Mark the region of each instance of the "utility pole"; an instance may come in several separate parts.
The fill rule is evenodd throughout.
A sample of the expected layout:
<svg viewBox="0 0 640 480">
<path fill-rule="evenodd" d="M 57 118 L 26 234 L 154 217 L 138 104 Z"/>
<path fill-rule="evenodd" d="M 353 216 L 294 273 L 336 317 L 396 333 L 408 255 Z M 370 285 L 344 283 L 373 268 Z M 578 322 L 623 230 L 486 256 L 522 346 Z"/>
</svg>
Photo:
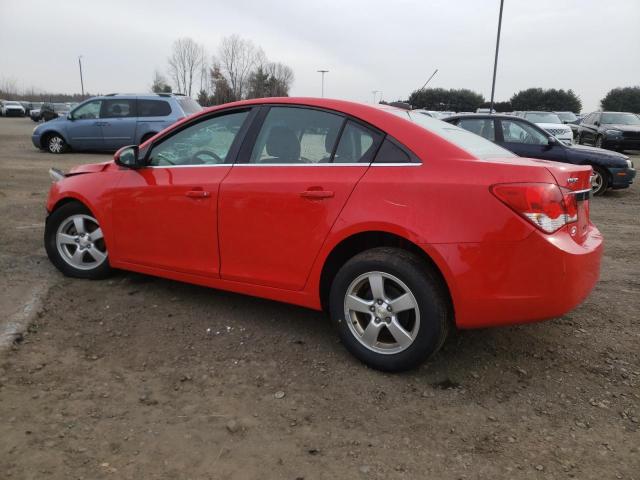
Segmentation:
<svg viewBox="0 0 640 480">
<path fill-rule="evenodd" d="M 376 96 L 378 92 L 379 94 L 379 91 L 378 90 L 374 90 L 372 91 L 373 97 L 373 102 L 375 105 L 376 101 Z"/>
<path fill-rule="evenodd" d="M 81 86 L 82 97 L 84 100 L 84 91 L 83 78 L 82 65 L 81 60 L 82 56 L 81 54 L 78 58 L 79 67 Z"/>
<path fill-rule="evenodd" d="M 325 73 L 327 73 L 330 71 L 326 70 L 319 70 L 316 72 L 321 73 L 322 78 L 321 82 L 321 97 L 324 97 L 324 79 Z"/>
<path fill-rule="evenodd" d="M 497 67 L 500 40 L 503 9 L 504 0 L 500 0 L 499 21 L 498 25 L 496 45 L 495 52 L 494 66 L 493 75 L 491 95 L 490 108 L 490 114 L 492 114 L 494 109 L 494 101 L 495 87 Z"/>
</svg>

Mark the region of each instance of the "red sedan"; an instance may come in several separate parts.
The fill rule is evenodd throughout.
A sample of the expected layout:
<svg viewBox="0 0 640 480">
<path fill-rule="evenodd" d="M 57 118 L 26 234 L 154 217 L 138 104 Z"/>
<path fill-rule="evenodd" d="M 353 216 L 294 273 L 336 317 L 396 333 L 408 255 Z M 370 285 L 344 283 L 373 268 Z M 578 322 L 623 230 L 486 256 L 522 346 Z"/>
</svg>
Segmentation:
<svg viewBox="0 0 640 480">
<path fill-rule="evenodd" d="M 374 368 L 391 371 L 411 368 L 438 351 L 451 327 L 474 328 L 530 322 L 561 316 L 582 302 L 598 281 L 603 239 L 589 219 L 590 167 L 520 158 L 483 138 L 444 122 L 404 110 L 326 99 L 274 98 L 238 102 L 212 108 L 183 120 L 141 145 L 121 149 L 111 162 L 74 167 L 67 175 L 52 170 L 53 183 L 48 199 L 45 244 L 49 259 L 66 275 L 83 278 L 104 278 L 114 269 L 124 269 L 329 311 L 345 346 L 357 357 Z"/>
</svg>

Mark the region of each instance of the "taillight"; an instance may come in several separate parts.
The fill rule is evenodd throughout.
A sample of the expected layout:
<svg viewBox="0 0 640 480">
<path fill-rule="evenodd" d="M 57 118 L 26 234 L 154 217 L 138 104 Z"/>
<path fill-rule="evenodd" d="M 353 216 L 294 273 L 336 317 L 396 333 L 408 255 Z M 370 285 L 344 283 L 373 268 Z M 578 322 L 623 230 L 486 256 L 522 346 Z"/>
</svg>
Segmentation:
<svg viewBox="0 0 640 480">
<path fill-rule="evenodd" d="M 491 187 L 492 193 L 500 200 L 517 213 L 529 221 L 541 230 L 547 233 L 553 233 L 565 225 L 578 220 L 578 209 L 576 196 L 568 189 L 560 188 L 557 184 L 543 183 L 512 183 L 510 184 L 498 184 Z"/>
</svg>

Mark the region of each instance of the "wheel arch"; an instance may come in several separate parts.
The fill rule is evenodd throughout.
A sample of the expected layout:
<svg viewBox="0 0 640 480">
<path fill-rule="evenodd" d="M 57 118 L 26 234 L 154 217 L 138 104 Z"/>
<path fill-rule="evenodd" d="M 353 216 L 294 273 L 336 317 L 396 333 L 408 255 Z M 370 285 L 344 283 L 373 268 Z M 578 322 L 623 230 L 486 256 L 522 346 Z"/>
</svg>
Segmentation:
<svg viewBox="0 0 640 480">
<path fill-rule="evenodd" d="M 323 310 L 327 311 L 329 294 L 333 279 L 342 265 L 354 256 L 366 250 L 378 247 L 395 247 L 411 252 L 423 261 L 439 278 L 451 310 L 454 315 L 453 301 L 450 286 L 444 273 L 436 261 L 422 248 L 417 244 L 401 235 L 381 230 L 370 230 L 351 234 L 340 241 L 334 246 L 324 260 L 319 280 L 319 298 Z"/>
<path fill-rule="evenodd" d="M 58 130 L 54 129 L 48 129 L 40 135 L 40 147 L 46 149 L 46 143 L 48 139 L 51 135 L 56 134 L 62 137 L 65 143 L 70 146 L 70 145 L 65 134 Z"/>
</svg>

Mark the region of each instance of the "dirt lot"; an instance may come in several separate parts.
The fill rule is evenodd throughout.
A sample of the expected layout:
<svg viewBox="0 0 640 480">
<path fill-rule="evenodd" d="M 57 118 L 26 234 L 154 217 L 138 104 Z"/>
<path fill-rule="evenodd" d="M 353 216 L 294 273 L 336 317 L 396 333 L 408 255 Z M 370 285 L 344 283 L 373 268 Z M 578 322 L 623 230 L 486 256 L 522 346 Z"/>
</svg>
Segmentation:
<svg viewBox="0 0 640 480">
<path fill-rule="evenodd" d="M 28 137 L 34 124 L 29 119 L 0 119 L 0 305 L 6 318 L 21 300 L 40 290 L 37 317 L 24 338 L 0 355 L 0 477 L 26 479 L 224 479 L 228 478 L 327 479 L 345 478 L 426 479 L 549 478 L 640 479 L 640 187 L 592 200 L 592 217 L 607 239 L 601 282 L 584 305 L 563 318 L 536 325 L 457 333 L 432 362 L 409 374 L 387 375 L 363 367 L 342 348 L 324 315 L 291 306 L 128 273 L 100 282 L 65 279 L 47 262 L 42 245 L 44 206 L 50 165 L 62 167 L 108 159 L 105 155 L 75 154 L 55 156 L 35 151 Z"/>
</svg>

